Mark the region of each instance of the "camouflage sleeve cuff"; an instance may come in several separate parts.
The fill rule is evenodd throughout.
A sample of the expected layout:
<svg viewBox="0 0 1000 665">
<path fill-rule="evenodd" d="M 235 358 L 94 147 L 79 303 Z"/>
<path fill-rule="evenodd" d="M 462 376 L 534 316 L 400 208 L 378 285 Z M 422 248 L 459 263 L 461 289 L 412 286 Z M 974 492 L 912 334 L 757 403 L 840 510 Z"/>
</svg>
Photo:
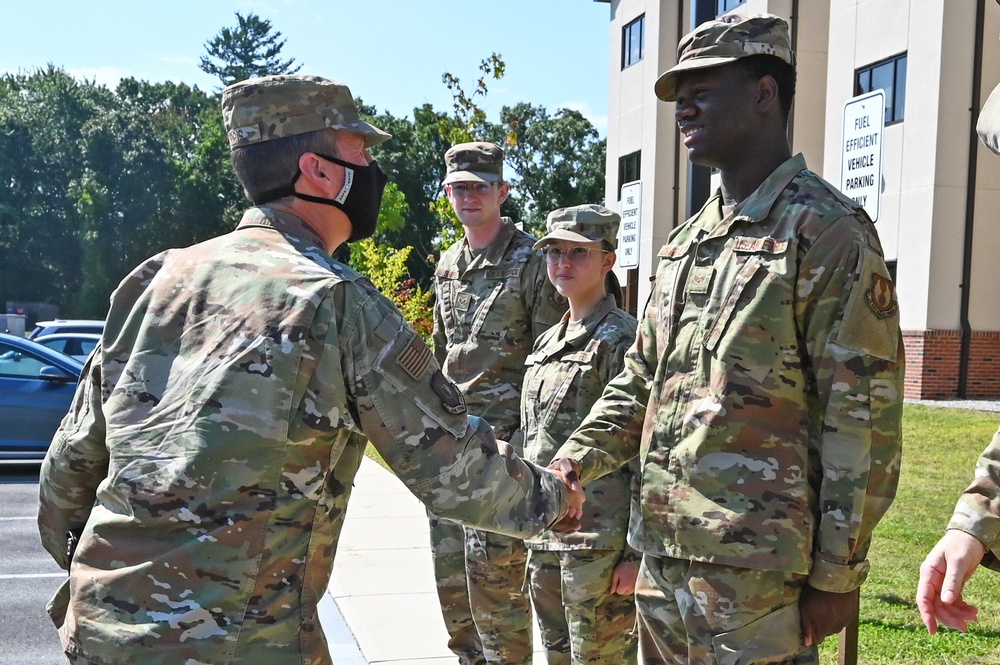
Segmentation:
<svg viewBox="0 0 1000 665">
<path fill-rule="evenodd" d="M 963 494 L 959 499 L 948 528 L 962 531 L 974 537 L 984 544 L 988 550 L 980 564 L 987 568 L 1000 571 L 1000 563 L 996 551 L 1000 551 L 1000 517 L 992 514 L 987 506 L 983 505 L 980 501 L 986 501 L 980 495 L 972 494 Z"/>
<path fill-rule="evenodd" d="M 1000 571 L 1000 559 L 995 549 L 1000 550 L 1000 543 L 994 541 L 991 547 L 991 543 L 984 541 L 981 535 L 962 526 L 957 525 L 953 522 L 948 526 L 947 530 L 954 530 L 961 531 L 979 540 L 986 547 L 986 551 L 980 563 L 981 566 L 996 571 Z"/>
<path fill-rule="evenodd" d="M 977 494 L 966 493 L 960 496 L 947 529 L 958 529 L 980 540 L 989 550 L 1000 549 L 1000 516 L 995 515 L 990 511 L 987 498 Z"/>
<path fill-rule="evenodd" d="M 609 455 L 598 449 L 571 441 L 567 441 L 553 456 L 553 460 L 564 458 L 572 459 L 578 461 L 582 466 L 581 480 L 584 484 L 601 477 L 620 467 L 620 464 L 609 465 Z"/>
<path fill-rule="evenodd" d="M 643 554 L 639 551 L 626 544 L 621 558 L 621 562 L 639 565 L 641 562 Z"/>
<path fill-rule="evenodd" d="M 536 468 L 539 474 L 539 482 L 543 497 L 547 500 L 543 506 L 539 506 L 539 514 L 544 513 L 546 520 L 545 528 L 549 528 L 564 517 L 569 509 L 567 488 L 558 475 L 553 472 L 529 462 L 525 461 L 525 463 Z"/>
<path fill-rule="evenodd" d="M 868 560 L 844 564 L 837 563 L 824 559 L 819 555 L 815 555 L 807 583 L 815 589 L 835 593 L 845 593 L 861 586 L 867 577 L 870 569 L 870 564 Z"/>
</svg>

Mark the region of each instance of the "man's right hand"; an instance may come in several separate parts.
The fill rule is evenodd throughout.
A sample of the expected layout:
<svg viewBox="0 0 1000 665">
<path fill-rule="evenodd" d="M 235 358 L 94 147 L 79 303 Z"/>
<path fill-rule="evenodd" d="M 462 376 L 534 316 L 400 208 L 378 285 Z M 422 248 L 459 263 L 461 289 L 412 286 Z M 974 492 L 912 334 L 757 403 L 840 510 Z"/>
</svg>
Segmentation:
<svg viewBox="0 0 1000 665">
<path fill-rule="evenodd" d="M 962 594 L 965 585 L 982 561 L 986 548 L 978 539 L 960 530 L 950 528 L 928 555 L 921 566 L 916 598 L 921 617 L 930 634 L 936 633 L 939 624 L 963 632 L 967 629 L 968 623 L 977 621 L 978 609 L 964 600 Z"/>
<path fill-rule="evenodd" d="M 563 533 L 570 533 L 579 530 L 583 512 L 582 508 L 585 498 L 580 478 L 582 468 L 579 462 L 566 458 L 561 458 L 552 462 L 547 468 L 559 476 L 568 489 L 569 508 L 564 516 L 550 527 L 552 531 Z"/>
</svg>

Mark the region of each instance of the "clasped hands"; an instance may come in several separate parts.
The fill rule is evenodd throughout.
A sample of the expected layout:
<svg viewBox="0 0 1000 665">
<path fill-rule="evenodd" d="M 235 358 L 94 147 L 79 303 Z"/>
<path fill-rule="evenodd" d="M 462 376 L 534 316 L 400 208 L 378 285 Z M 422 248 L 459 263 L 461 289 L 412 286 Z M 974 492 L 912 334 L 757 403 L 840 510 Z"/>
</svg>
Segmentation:
<svg viewBox="0 0 1000 665">
<path fill-rule="evenodd" d="M 575 460 L 564 458 L 560 458 L 552 462 L 547 468 L 559 476 L 567 488 L 569 505 L 567 513 L 550 527 L 552 531 L 560 533 L 571 533 L 580 529 L 580 523 L 583 513 L 582 507 L 585 500 L 584 492 L 580 481 L 581 467 L 580 463 Z"/>
</svg>

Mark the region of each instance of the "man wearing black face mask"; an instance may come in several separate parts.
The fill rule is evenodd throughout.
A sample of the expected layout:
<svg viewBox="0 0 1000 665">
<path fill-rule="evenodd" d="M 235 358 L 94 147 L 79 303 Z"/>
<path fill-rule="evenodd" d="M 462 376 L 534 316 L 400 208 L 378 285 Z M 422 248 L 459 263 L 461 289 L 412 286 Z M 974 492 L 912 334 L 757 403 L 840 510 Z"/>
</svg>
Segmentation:
<svg viewBox="0 0 1000 665">
<path fill-rule="evenodd" d="M 497 442 L 488 423 L 467 413 L 461 392 L 443 375 L 430 350 L 387 299 L 359 274 L 331 258 L 334 248 L 373 233 L 385 179 L 367 149 L 389 137 L 360 118 L 348 87 L 320 77 L 280 76 L 240 82 L 223 91 L 223 113 L 237 176 L 254 203 L 233 232 L 184 249 L 168 250 L 139 265 L 115 290 L 102 341 L 84 370 L 73 405 L 56 434 L 40 474 L 39 528 L 44 547 L 70 575 L 48 608 L 73 663 L 264 663 L 272 665 L 331 662 L 315 609 L 326 589 L 349 495 L 367 437 L 410 490 L 434 512 L 461 522 L 523 538 L 549 527 L 573 530 L 583 498 L 578 483 L 520 460 L 506 444 Z"/>
</svg>

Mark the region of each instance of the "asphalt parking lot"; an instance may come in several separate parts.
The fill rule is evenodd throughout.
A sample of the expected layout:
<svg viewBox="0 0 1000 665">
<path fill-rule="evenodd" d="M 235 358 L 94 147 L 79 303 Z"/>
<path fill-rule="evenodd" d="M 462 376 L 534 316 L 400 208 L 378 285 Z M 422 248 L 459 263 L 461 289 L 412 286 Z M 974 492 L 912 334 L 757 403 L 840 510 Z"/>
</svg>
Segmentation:
<svg viewBox="0 0 1000 665">
<path fill-rule="evenodd" d="M 45 611 L 45 604 L 63 580 L 65 573 L 59 569 L 40 545 L 35 521 L 37 500 L 38 466 L 12 467 L 0 465 L 0 600 L 0 665 L 66 665 L 67 659 L 63 656 L 55 629 Z"/>
</svg>

